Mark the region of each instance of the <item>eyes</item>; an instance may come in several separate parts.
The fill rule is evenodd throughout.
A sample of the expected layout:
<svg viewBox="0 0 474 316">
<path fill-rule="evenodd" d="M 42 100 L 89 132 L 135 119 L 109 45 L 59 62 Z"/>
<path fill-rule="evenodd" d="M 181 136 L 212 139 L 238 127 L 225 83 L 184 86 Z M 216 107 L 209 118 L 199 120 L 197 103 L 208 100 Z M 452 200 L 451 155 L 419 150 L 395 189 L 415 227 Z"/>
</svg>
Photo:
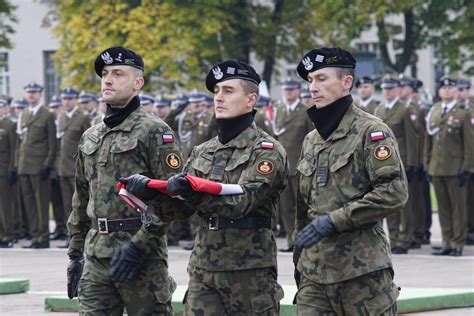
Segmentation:
<svg viewBox="0 0 474 316">
<path fill-rule="evenodd" d="M 225 94 L 232 94 L 234 91 L 234 89 L 229 87 L 224 87 L 220 89 L 216 86 L 214 89 L 214 94 L 222 93 Z"/>
<path fill-rule="evenodd" d="M 323 82 L 327 80 L 327 77 L 323 75 L 317 75 L 319 76 L 312 77 L 308 77 L 309 84 L 310 83 L 314 82 L 312 81 L 319 83 Z"/>
<path fill-rule="evenodd" d="M 117 70 L 115 71 L 109 72 L 105 70 L 103 71 L 102 72 L 102 77 L 106 77 L 110 74 L 114 77 L 120 77 L 124 76 L 124 74 L 121 70 Z"/>
</svg>

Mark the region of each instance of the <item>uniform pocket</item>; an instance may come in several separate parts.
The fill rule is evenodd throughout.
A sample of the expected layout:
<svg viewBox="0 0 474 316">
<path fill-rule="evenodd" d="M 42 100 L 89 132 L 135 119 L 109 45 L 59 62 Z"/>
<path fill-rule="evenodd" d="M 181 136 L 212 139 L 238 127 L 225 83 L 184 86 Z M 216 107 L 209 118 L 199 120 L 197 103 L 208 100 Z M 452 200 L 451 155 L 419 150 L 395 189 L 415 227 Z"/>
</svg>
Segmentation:
<svg viewBox="0 0 474 316">
<path fill-rule="evenodd" d="M 159 303 L 164 304 L 168 302 L 172 299 L 172 296 L 177 287 L 176 283 L 171 276 L 168 276 L 168 281 L 163 283 L 159 290 L 154 292 L 156 298 Z"/>
<path fill-rule="evenodd" d="M 396 301 L 399 296 L 399 290 L 395 283 L 391 282 L 391 284 L 382 290 L 382 292 L 374 298 L 365 302 L 365 306 L 369 315 L 381 315 L 388 312 L 395 307 Z"/>
<path fill-rule="evenodd" d="M 284 292 L 282 288 L 279 284 L 275 282 L 273 286 L 266 291 L 252 298 L 251 301 L 252 310 L 256 313 L 261 313 L 268 310 L 273 308 L 278 305 L 280 301 L 284 296 Z"/>
</svg>

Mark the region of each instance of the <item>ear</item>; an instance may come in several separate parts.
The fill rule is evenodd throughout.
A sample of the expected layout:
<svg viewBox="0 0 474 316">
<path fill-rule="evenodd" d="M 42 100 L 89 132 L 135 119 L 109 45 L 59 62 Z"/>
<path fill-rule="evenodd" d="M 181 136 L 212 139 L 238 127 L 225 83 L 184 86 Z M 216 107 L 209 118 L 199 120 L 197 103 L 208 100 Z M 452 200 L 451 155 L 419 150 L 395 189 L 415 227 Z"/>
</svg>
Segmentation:
<svg viewBox="0 0 474 316">
<path fill-rule="evenodd" d="M 137 90 L 141 90 L 141 89 L 144 85 L 145 82 L 143 77 L 137 77 L 136 79 L 135 77 L 134 85 L 134 89 Z"/>
<path fill-rule="evenodd" d="M 353 83 L 354 78 L 351 76 L 347 75 L 343 77 L 343 85 L 344 89 L 345 89 L 349 90 L 351 87 Z"/>
<path fill-rule="evenodd" d="M 248 95 L 248 99 L 247 108 L 253 109 L 257 101 L 257 95 L 256 93 L 252 93 Z"/>
</svg>

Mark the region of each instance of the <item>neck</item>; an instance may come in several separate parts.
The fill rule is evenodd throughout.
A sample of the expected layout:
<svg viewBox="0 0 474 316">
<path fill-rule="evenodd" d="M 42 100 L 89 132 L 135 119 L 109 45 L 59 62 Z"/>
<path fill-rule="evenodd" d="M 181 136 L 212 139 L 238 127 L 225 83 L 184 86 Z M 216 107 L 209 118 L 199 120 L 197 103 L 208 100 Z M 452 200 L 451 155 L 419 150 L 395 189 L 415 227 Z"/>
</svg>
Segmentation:
<svg viewBox="0 0 474 316">
<path fill-rule="evenodd" d="M 252 124 L 256 110 L 251 111 L 253 112 L 249 112 L 233 118 L 223 119 L 216 119 L 218 138 L 221 143 L 224 144 L 228 143 L 229 141 L 233 139 L 246 129 Z"/>
<path fill-rule="evenodd" d="M 128 99 L 124 102 L 111 103 L 107 103 L 111 108 L 118 109 L 125 108 L 136 95 L 137 94 L 134 94 Z"/>
<path fill-rule="evenodd" d="M 319 109 L 314 106 L 307 110 L 308 115 L 312 121 L 321 137 L 325 140 L 336 130 L 345 114 L 353 101 L 352 96 L 349 94 L 324 107 Z"/>
</svg>

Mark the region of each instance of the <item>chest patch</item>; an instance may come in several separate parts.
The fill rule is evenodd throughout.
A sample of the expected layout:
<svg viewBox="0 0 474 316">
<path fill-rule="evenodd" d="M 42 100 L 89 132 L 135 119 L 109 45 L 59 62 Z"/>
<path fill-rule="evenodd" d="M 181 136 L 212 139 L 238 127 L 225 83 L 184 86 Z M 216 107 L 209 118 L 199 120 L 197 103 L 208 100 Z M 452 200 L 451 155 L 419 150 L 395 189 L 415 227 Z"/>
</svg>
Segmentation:
<svg viewBox="0 0 474 316">
<path fill-rule="evenodd" d="M 379 145 L 381 146 L 377 146 L 374 151 L 374 155 L 377 160 L 385 160 L 389 158 L 392 154 L 392 149 L 387 145 Z"/>
<path fill-rule="evenodd" d="M 265 175 L 271 174 L 274 170 L 274 166 L 272 162 L 268 160 L 262 160 L 257 163 L 257 167 L 256 168 L 258 173 Z"/>
</svg>

